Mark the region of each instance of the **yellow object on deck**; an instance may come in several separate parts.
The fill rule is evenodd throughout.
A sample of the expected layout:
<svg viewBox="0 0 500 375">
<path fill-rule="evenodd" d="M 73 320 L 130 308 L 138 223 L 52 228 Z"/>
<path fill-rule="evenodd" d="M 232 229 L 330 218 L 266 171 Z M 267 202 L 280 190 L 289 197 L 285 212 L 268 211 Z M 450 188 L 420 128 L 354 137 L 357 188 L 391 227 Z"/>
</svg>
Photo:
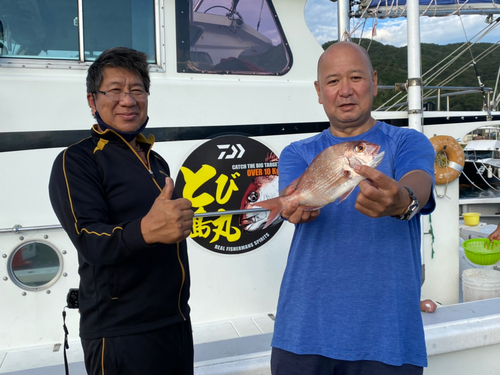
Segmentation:
<svg viewBox="0 0 500 375">
<path fill-rule="evenodd" d="M 481 213 L 477 213 L 471 212 L 469 213 L 465 213 L 461 216 L 463 216 L 465 225 L 470 226 L 475 226 L 479 224 L 480 214 Z"/>
</svg>

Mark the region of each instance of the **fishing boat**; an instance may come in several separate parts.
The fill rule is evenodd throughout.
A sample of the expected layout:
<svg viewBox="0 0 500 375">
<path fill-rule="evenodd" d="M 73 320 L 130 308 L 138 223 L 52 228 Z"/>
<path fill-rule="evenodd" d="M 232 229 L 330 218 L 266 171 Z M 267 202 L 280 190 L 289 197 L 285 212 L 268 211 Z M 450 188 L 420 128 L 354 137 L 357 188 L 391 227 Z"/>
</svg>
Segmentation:
<svg viewBox="0 0 500 375">
<path fill-rule="evenodd" d="M 56 219 L 49 202 L 47 186 L 53 160 L 66 147 L 87 136 L 93 120 L 85 99 L 85 79 L 88 66 L 104 49 L 121 44 L 148 53 L 152 82 L 149 110 L 150 121 L 145 133 L 156 136 L 155 150 L 165 157 L 172 171 L 177 191 L 182 195 L 190 177 L 206 165 L 215 176 L 209 180 L 194 179 L 207 200 L 196 201 L 197 219 L 188 243 L 192 279 L 191 300 L 196 374 L 269 374 L 270 343 L 279 288 L 294 227 L 283 221 L 264 229 L 265 214 L 256 212 L 240 221 L 240 209 L 257 194 L 253 186 L 266 186 L 266 194 L 277 194 L 277 159 L 285 145 L 328 128 L 328 121 L 313 89 L 317 61 L 323 50 L 309 30 L 304 19 L 305 0 L 189 0 L 122 1 L 118 9 L 114 3 L 85 0 L 11 1 L 0 5 L 0 169 L 2 180 L 0 187 L 0 260 L 0 292 L 2 299 L 0 326 L 0 374 L 23 375 L 64 373 L 64 356 L 68 357 L 70 375 L 84 375 L 83 355 L 78 335 L 78 309 L 71 309 L 71 290 L 78 287 L 77 252 Z M 421 295 L 443 304 L 435 314 L 423 314 L 429 362 L 425 375 L 438 374 L 495 373 L 500 342 L 500 299 L 459 303 L 459 184 L 458 180 L 436 187 L 437 207 L 431 218 L 423 217 L 423 266 L 426 272 Z M 422 111 L 418 25 L 418 3 L 403 6 L 408 20 L 408 111 L 376 111 L 372 116 L 393 124 L 418 129 L 429 137 L 443 133 L 457 139 L 483 125 L 500 125 L 500 114 L 491 108 L 474 112 Z M 349 1 L 339 1 L 339 40 L 349 35 Z M 494 14 L 498 14 L 498 0 L 488 3 Z M 69 336 L 63 331 L 63 309 Z"/>
<path fill-rule="evenodd" d="M 500 190 L 500 141 L 493 139 L 480 139 L 471 141 L 464 147 L 465 161 L 464 168 L 460 178 L 460 189 L 461 197 L 470 196 L 475 192 L 477 196 L 482 196 L 495 195 L 493 192 Z"/>
<path fill-rule="evenodd" d="M 481 215 L 481 222 L 484 224 L 497 225 L 500 221 L 500 144 L 497 137 L 498 127 L 484 126 L 469 134 L 471 137 L 464 146 L 464 166 L 459 178 L 460 215 L 466 212 L 474 211 Z"/>
</svg>

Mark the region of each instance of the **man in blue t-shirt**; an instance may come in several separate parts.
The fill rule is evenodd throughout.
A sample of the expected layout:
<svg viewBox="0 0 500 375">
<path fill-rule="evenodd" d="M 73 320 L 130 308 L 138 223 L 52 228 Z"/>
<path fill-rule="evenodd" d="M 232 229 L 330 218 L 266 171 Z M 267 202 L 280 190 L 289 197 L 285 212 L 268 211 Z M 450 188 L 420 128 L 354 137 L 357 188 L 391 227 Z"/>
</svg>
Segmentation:
<svg viewBox="0 0 500 375">
<path fill-rule="evenodd" d="M 297 203 L 288 206 L 281 215 L 296 226 L 287 264 L 281 287 L 272 346 L 271 366 L 273 375 L 362 375 L 421 375 L 427 363 L 424 334 L 419 304 L 421 280 L 420 237 L 420 215 L 432 212 L 435 206 L 432 190 L 434 182 L 434 150 L 428 139 L 417 131 L 388 125 L 371 118 L 372 99 L 377 93 L 377 75 L 365 50 L 351 42 L 340 42 L 331 46 L 320 58 L 318 64 L 318 79 L 315 83 L 318 97 L 330 121 L 330 127 L 318 135 L 289 145 L 282 152 L 279 163 L 280 191 L 300 176 L 316 156 L 327 147 L 346 141 L 365 140 L 380 145 L 380 152 L 386 151 L 381 164 L 375 169 L 366 166 L 356 167 L 357 172 L 366 178 L 344 202 L 331 204 L 314 211 L 303 210 Z"/>
</svg>

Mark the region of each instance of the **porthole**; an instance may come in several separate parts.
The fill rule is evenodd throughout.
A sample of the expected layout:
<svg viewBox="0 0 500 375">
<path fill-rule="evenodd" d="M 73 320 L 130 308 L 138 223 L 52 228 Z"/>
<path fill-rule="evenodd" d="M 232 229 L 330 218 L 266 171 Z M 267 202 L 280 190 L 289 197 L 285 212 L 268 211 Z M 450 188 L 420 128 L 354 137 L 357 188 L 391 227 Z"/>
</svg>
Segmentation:
<svg viewBox="0 0 500 375">
<path fill-rule="evenodd" d="M 14 250 L 10 255 L 8 261 L 8 272 L 11 279 L 16 285 L 25 290 L 34 291 L 47 289 L 57 281 L 62 273 L 63 267 L 63 261 L 62 256 L 59 251 L 47 242 L 37 241 L 29 241 L 23 243 Z"/>
</svg>

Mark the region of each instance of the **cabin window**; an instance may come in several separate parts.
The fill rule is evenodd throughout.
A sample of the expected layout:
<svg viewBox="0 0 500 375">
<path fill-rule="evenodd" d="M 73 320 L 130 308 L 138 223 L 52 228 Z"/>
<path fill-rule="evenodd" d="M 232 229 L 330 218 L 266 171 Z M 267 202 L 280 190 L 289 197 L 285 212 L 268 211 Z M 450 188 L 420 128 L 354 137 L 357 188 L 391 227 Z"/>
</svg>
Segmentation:
<svg viewBox="0 0 500 375">
<path fill-rule="evenodd" d="M 492 158 L 493 156 L 493 151 L 483 150 L 469 150 L 465 151 L 465 159 L 468 160 L 479 160 L 487 158 Z"/>
<path fill-rule="evenodd" d="M 28 1 L 10 0 L 3 0 L 0 9 L 0 57 L 31 59 L 48 59 L 86 61 L 93 61 L 101 52 L 110 47 L 123 46 L 133 48 L 148 54 L 150 62 L 155 62 L 155 30 L 154 0 L 35 0 Z M 78 17 L 80 8 L 82 17 Z M 81 40 L 84 46 L 79 46 Z"/>
<path fill-rule="evenodd" d="M 56 282 L 62 272 L 62 256 L 57 250 L 47 243 L 36 241 L 30 241 L 22 244 L 13 251 L 8 260 L 8 272 L 12 281 L 17 285 L 23 289 L 30 290 L 42 290 L 47 288 Z"/>
<path fill-rule="evenodd" d="M 271 1 L 266 0 L 190 0 L 176 2 L 177 52 L 178 72 L 230 74 L 277 75 L 285 74 L 290 69 L 292 61 L 290 50 Z"/>
</svg>

